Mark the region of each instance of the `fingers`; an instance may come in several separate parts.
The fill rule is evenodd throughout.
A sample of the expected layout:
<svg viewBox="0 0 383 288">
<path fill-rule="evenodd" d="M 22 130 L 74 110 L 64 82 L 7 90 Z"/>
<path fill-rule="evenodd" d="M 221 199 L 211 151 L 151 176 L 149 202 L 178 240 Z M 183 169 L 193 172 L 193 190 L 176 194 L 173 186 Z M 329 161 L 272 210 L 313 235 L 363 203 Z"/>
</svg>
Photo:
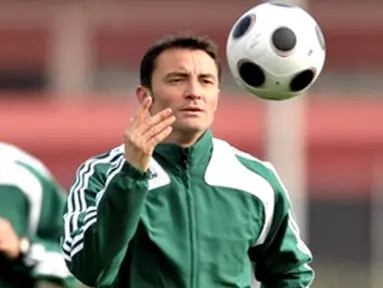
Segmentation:
<svg viewBox="0 0 383 288">
<path fill-rule="evenodd" d="M 174 115 L 173 117 L 172 115 L 162 120 L 159 120 L 149 127 L 149 128 L 143 135 L 144 139 L 147 141 L 148 141 L 156 135 L 160 133 L 164 130 L 169 127 L 174 123 L 176 119 Z"/>
<path fill-rule="evenodd" d="M 153 101 L 151 97 L 146 98 L 136 116 L 131 120 L 124 133 L 124 139 L 125 143 L 124 148 L 125 159 L 133 166 L 142 171 L 147 171 L 149 166 L 149 162 L 155 146 L 167 138 L 172 131 L 172 124 L 175 122 L 176 118 L 170 108 L 162 110 L 162 111 L 152 116 L 150 115 L 149 110 Z"/>
<path fill-rule="evenodd" d="M 154 147 L 158 144 L 165 140 L 171 133 L 173 129 L 171 126 L 166 126 L 163 130 L 158 133 L 153 135 L 148 142 L 148 146 L 150 147 Z"/>
<path fill-rule="evenodd" d="M 150 97 L 146 97 L 143 102 L 141 107 L 138 112 L 136 116 L 132 119 L 134 124 L 139 125 L 145 118 L 145 117 L 148 113 L 150 107 L 152 103 L 152 98 Z"/>
<path fill-rule="evenodd" d="M 142 125 L 138 128 L 139 130 L 138 132 L 143 134 L 150 130 L 155 126 L 163 121 L 164 121 L 171 117 L 172 115 L 172 111 L 169 107 L 168 109 L 164 109 L 164 110 L 158 113 L 153 116 L 146 118 Z"/>
</svg>

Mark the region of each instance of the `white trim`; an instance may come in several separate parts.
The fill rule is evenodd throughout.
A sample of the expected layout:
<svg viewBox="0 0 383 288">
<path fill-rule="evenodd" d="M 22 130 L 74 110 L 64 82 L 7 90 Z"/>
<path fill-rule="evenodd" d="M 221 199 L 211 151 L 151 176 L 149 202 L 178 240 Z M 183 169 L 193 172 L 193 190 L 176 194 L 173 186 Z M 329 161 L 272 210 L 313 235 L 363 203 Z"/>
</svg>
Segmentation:
<svg viewBox="0 0 383 288">
<path fill-rule="evenodd" d="M 65 238 L 71 238 L 71 231 L 75 231 L 79 229 L 78 224 L 78 218 L 81 213 L 85 212 L 89 208 L 86 201 L 85 197 L 87 188 L 91 177 L 95 172 L 96 166 L 103 164 L 107 164 L 115 157 L 120 153 L 122 153 L 122 146 L 118 146 L 120 147 L 115 148 L 104 158 L 99 159 L 97 158 L 92 158 L 86 161 L 78 170 L 76 174 L 76 178 L 75 182 L 70 189 L 67 201 L 67 212 L 64 216 L 64 220 L 72 219 L 69 221 L 65 221 L 65 231 L 70 233 L 65 234 Z M 66 215 L 70 215 L 72 214 L 75 216 L 67 218 L 69 217 Z"/>
</svg>

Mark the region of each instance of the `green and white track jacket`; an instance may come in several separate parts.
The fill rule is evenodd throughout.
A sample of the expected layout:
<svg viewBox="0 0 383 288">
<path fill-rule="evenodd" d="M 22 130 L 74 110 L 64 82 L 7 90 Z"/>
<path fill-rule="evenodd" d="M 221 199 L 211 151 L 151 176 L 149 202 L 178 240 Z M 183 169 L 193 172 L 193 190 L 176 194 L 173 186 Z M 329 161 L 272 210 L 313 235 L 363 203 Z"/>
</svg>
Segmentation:
<svg viewBox="0 0 383 288">
<path fill-rule="evenodd" d="M 225 141 L 214 138 L 209 129 L 193 147 L 182 148 L 173 144 L 160 144 L 156 148 L 150 164 L 150 171 L 143 174 L 125 161 L 123 145 L 104 154 L 88 159 L 79 167 L 67 201 L 65 216 L 65 235 L 62 246 L 67 265 L 72 273 L 85 284 L 98 287 L 165 288 L 189 288 L 250 287 L 252 267 L 256 278 L 266 288 L 289 288 L 310 287 L 314 277 L 313 271 L 309 266 L 312 257 L 310 252 L 299 236 L 299 231 L 295 222 L 287 192 L 272 166 L 236 149 Z"/>
</svg>

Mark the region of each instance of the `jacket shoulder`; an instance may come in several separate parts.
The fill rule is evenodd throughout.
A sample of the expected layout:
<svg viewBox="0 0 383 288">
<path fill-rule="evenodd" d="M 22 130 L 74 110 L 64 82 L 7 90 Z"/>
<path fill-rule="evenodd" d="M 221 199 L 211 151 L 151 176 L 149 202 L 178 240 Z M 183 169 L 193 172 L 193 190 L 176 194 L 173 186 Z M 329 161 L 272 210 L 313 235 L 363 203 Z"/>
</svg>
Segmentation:
<svg viewBox="0 0 383 288">
<path fill-rule="evenodd" d="M 211 160 L 208 168 L 210 176 L 214 175 L 215 177 L 222 179 L 219 175 L 225 173 L 229 175 L 237 175 L 232 177 L 231 176 L 231 181 L 239 177 L 243 180 L 245 175 L 246 175 L 247 182 L 255 183 L 264 189 L 268 188 L 272 188 L 272 184 L 270 182 L 273 171 L 272 165 L 268 162 L 262 161 L 245 152 L 242 151 L 233 146 L 228 142 L 214 137 L 213 144 L 213 150 Z"/>
<path fill-rule="evenodd" d="M 263 182 L 267 182 L 267 186 L 270 186 L 274 192 L 282 191 L 286 190 L 274 166 L 271 162 L 262 160 L 250 154 L 239 149 L 229 143 L 229 142 L 216 138 L 215 137 L 214 142 L 215 150 L 219 150 L 214 153 L 216 154 L 220 154 L 219 158 L 224 158 L 226 162 L 230 159 L 235 159 L 236 164 L 232 163 L 231 167 L 226 169 L 230 169 L 234 174 L 240 173 L 237 171 L 242 171 L 245 167 L 245 170 L 250 171 L 252 175 L 251 179 L 257 179 L 261 178 L 264 181 L 256 181 L 260 183 Z M 222 166 L 227 164 L 221 163 Z"/>
<path fill-rule="evenodd" d="M 289 196 L 287 190 L 276 169 L 274 165 L 269 161 L 262 160 L 229 144 L 226 144 L 230 146 L 237 160 L 245 167 L 266 180 L 272 188 L 274 192 L 279 195 L 281 194 L 289 200 Z"/>
<path fill-rule="evenodd" d="M 221 148 L 222 154 L 223 150 L 225 154 L 230 154 L 234 155 L 237 160 L 244 166 L 255 173 L 260 174 L 262 177 L 264 174 L 275 173 L 275 168 L 270 162 L 262 160 L 246 152 L 239 149 L 228 142 L 224 140 L 218 138 L 214 138 L 214 142 L 216 147 L 223 147 Z M 226 148 L 222 149 L 224 147 Z"/>
<path fill-rule="evenodd" d="M 271 162 L 264 160 L 262 160 L 256 157 L 249 153 L 232 146 L 233 152 L 238 160 L 245 166 L 252 171 L 264 176 L 271 173 L 272 175 L 275 171 L 275 169 Z"/>
<path fill-rule="evenodd" d="M 15 162 L 9 161 L 10 162 L 5 161 L 0 163 L 0 186 L 6 186 L 4 187 L 11 186 L 17 188 L 25 194 L 30 194 L 33 198 L 33 194 L 40 193 L 42 189 L 42 185 L 38 178 L 30 171 L 22 166 Z"/>
</svg>

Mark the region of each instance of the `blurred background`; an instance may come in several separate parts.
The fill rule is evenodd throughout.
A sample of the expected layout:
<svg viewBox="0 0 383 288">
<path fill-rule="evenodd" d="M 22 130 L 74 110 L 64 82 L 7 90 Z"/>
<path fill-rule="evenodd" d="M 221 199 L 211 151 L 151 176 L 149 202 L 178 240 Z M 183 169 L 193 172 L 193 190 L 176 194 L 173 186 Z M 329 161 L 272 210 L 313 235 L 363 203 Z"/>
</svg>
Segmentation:
<svg viewBox="0 0 383 288">
<path fill-rule="evenodd" d="M 126 122 L 138 106 L 133 93 L 138 80 L 138 64 L 146 48 L 164 34 L 188 30 L 208 34 L 219 44 L 225 67 L 222 101 L 213 129 L 216 135 L 262 159 L 267 159 L 273 144 L 282 156 L 273 159 L 294 200 L 304 236 L 313 252 L 317 278 L 313 287 L 383 287 L 383 93 L 383 2 L 376 0 L 309 0 L 307 7 L 323 29 L 327 45 L 327 59 L 322 75 L 307 95 L 302 96 L 301 117 L 293 121 L 283 113 L 274 113 L 272 117 L 278 125 L 274 132 L 277 138 L 271 139 L 268 122 L 270 116 L 269 103 L 252 98 L 239 89 L 228 73 L 225 61 L 225 44 L 228 33 L 235 20 L 245 11 L 260 2 L 247 0 L 203 0 L 186 1 L 166 0 L 116 1 L 112 0 L 72 1 L 20 1 L 0 1 L 0 139 L 20 146 L 42 159 L 65 187 L 69 187 L 79 164 L 87 158 L 120 144 Z M 300 126 L 294 154 L 289 154 L 288 145 L 295 140 L 282 138 L 295 129 Z M 300 171 L 289 178 L 289 171 Z"/>
</svg>

